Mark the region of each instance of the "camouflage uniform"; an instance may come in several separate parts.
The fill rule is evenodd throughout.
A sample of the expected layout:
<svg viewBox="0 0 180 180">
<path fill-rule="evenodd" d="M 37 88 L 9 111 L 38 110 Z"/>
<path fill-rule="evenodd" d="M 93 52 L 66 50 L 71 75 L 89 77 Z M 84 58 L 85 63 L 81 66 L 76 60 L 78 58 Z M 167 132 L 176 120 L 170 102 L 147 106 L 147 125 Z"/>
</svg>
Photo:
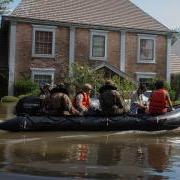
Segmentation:
<svg viewBox="0 0 180 180">
<path fill-rule="evenodd" d="M 125 112 L 125 104 L 117 90 L 106 90 L 104 91 L 103 91 L 100 95 L 99 99 L 102 111 L 103 114 L 106 115 L 119 115 Z"/>
<path fill-rule="evenodd" d="M 70 99 L 67 94 L 59 92 L 52 94 L 50 98 L 49 105 L 49 114 L 56 115 L 64 115 L 75 114 L 79 114 L 77 110 L 75 109 L 74 108 Z"/>
</svg>

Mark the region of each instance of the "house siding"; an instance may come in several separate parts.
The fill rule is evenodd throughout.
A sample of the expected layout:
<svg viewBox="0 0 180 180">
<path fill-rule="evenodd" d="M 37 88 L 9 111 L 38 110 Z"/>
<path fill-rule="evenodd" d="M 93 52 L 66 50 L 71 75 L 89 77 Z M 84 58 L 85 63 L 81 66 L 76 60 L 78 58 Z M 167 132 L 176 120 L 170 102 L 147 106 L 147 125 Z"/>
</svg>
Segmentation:
<svg viewBox="0 0 180 180">
<path fill-rule="evenodd" d="M 167 58 L 166 51 L 167 53 L 167 41 L 165 36 L 156 35 L 156 48 L 155 50 L 156 52 L 155 56 L 156 54 L 155 60 L 156 58 L 156 62 L 155 64 L 151 64 L 137 63 L 137 56 L 138 50 L 137 52 L 138 46 L 138 35 L 135 33 L 126 33 L 126 58 L 125 71 L 126 73 L 132 75 L 130 76 L 135 76 L 136 74 L 134 73 L 139 72 L 153 72 L 157 74 L 157 77 L 164 79 L 166 78 Z"/>
</svg>

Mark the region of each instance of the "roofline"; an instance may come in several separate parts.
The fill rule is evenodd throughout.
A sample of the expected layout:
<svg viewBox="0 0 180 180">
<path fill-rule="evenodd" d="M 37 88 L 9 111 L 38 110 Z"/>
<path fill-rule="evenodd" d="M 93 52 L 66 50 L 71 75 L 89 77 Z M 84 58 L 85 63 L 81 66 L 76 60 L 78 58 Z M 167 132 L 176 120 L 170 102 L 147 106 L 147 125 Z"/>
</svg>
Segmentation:
<svg viewBox="0 0 180 180">
<path fill-rule="evenodd" d="M 101 25 L 85 24 L 79 23 L 56 21 L 47 20 L 43 20 L 31 18 L 18 17 L 12 16 L 2 16 L 2 22 L 3 20 L 6 21 L 20 22 L 29 23 L 37 24 L 48 25 L 59 26 L 70 27 L 74 27 L 89 28 L 103 30 L 120 31 L 132 32 L 143 33 L 151 34 L 164 35 L 169 35 L 169 32 L 171 35 L 171 30 L 167 31 L 161 31 L 153 30 L 141 29 L 131 28 L 123 27 L 105 26 Z"/>
<path fill-rule="evenodd" d="M 95 72 L 96 71 L 104 67 L 106 67 L 112 71 L 117 74 L 121 77 L 132 82 L 133 84 L 137 85 L 138 83 L 133 77 L 126 73 L 120 70 L 116 67 L 106 62 L 102 62 L 101 64 L 94 67 Z"/>
<path fill-rule="evenodd" d="M 162 27 L 163 25 L 165 29 L 166 28 L 170 30 L 167 26 L 162 23 L 151 15 L 145 11 L 140 7 L 132 1 L 129 2 L 131 3 L 137 8 L 141 11 L 147 16 L 148 16 L 158 23 L 162 25 Z"/>
</svg>

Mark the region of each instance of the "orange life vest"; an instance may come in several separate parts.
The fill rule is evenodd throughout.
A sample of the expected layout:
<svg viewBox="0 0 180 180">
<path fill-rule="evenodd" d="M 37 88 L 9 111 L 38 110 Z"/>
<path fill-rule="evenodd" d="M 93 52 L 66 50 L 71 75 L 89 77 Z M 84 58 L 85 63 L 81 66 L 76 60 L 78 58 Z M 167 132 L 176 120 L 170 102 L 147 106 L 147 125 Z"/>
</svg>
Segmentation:
<svg viewBox="0 0 180 180">
<path fill-rule="evenodd" d="M 83 95 L 82 105 L 86 107 L 87 108 L 89 108 L 90 104 L 90 96 L 87 94 L 83 92 L 78 93 Z M 75 107 L 77 106 L 76 99 L 76 98 L 78 94 L 77 94 L 73 101 L 74 108 Z"/>
<path fill-rule="evenodd" d="M 160 90 L 155 90 L 152 94 L 150 98 L 149 110 L 150 114 L 161 114 L 167 112 L 167 91 L 163 89 L 158 89 Z"/>
</svg>

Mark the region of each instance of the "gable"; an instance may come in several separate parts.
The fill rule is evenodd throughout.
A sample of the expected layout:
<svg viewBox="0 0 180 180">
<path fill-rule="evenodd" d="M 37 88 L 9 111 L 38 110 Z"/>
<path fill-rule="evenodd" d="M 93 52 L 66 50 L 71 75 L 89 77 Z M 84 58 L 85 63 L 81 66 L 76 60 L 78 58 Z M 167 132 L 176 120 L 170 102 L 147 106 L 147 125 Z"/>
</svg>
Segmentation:
<svg viewBox="0 0 180 180">
<path fill-rule="evenodd" d="M 15 17 L 24 18 L 28 18 L 42 20 L 47 20 L 57 22 L 61 22 L 81 24 L 88 25 L 95 25 L 112 27 L 123 28 L 139 29 L 144 30 L 165 31 L 169 31 L 169 29 L 150 16 L 128 0 L 85 0 L 53 0 L 49 1 L 45 0 L 23 0 L 19 5 L 11 15 L 11 16 Z"/>
</svg>

